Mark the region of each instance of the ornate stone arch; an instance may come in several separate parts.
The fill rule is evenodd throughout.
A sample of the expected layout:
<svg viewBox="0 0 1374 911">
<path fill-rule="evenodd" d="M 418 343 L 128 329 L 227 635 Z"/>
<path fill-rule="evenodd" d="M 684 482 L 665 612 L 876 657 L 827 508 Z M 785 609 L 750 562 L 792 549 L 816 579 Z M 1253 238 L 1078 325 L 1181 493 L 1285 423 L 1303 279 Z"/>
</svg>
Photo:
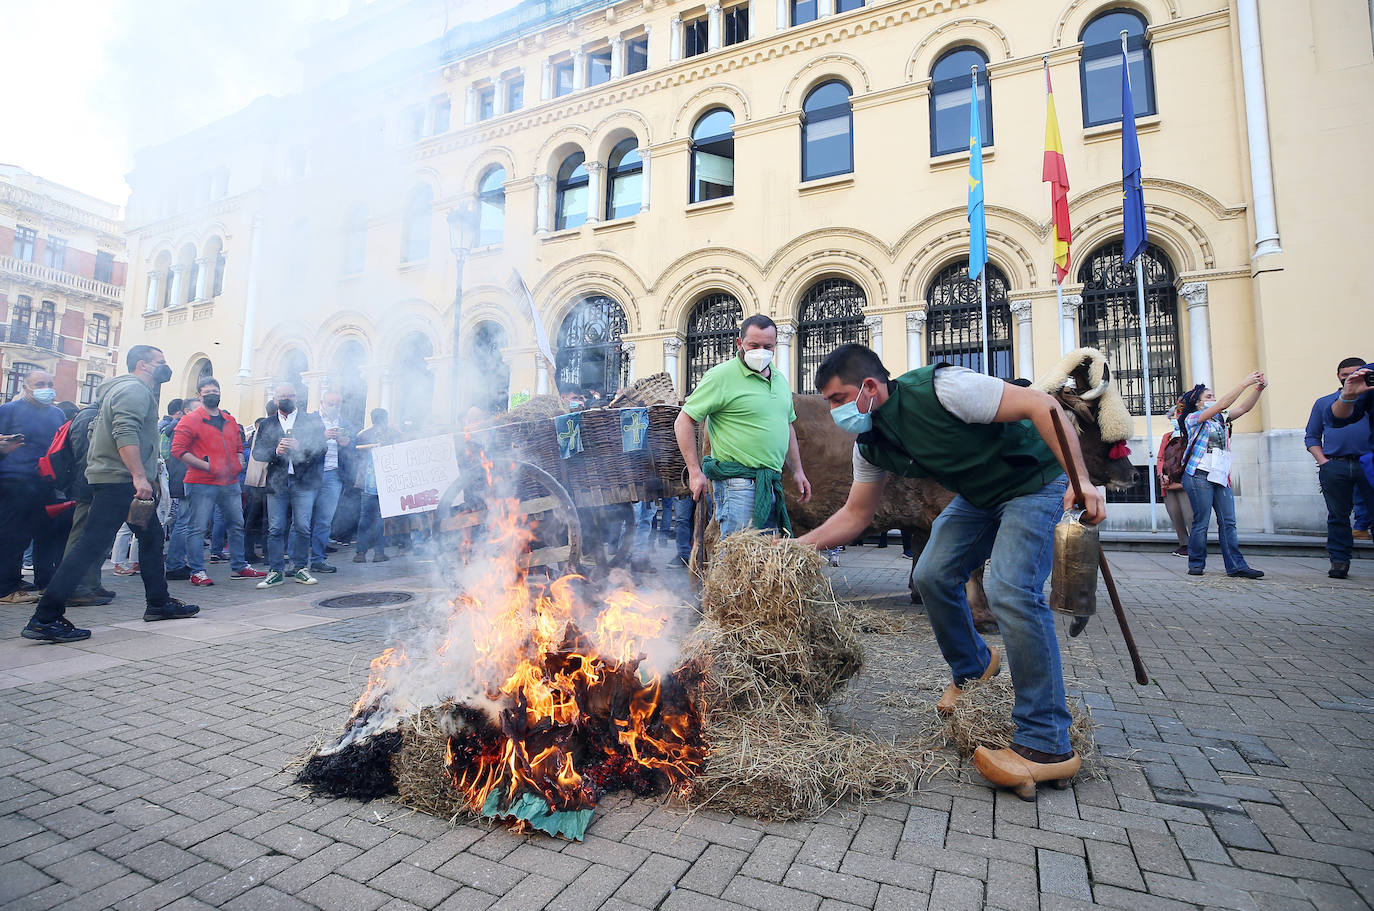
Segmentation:
<svg viewBox="0 0 1374 911">
<path fill-rule="evenodd" d="M 1147 25 L 1152 27 L 1178 18 L 1180 14 L 1177 0 L 1069 0 L 1056 21 L 1051 40 L 1051 47 L 1060 47 L 1066 44 L 1076 44 L 1080 33 L 1090 19 L 1102 12 L 1115 9 L 1129 9 L 1140 14 L 1145 18 Z"/>
<path fill-rule="evenodd" d="M 257 347 L 262 353 L 259 367 L 269 383 L 280 380 L 280 369 L 287 353 L 293 349 L 299 349 L 304 353 L 309 367 L 316 368 L 320 362 L 315 343 L 317 333 L 314 327 L 299 319 L 289 319 L 272 327 Z"/>
<path fill-rule="evenodd" d="M 364 312 L 356 310 L 342 310 L 331 313 L 318 329 L 319 337 L 326 340 L 320 350 L 320 362 L 323 368 L 327 368 L 333 361 L 340 348 L 348 341 L 358 341 L 370 357 L 373 350 L 372 340 L 377 336 L 372 321 Z"/>
<path fill-rule="evenodd" d="M 777 249 L 763 265 L 762 271 L 765 276 L 771 275 L 780 263 L 791 260 L 795 256 L 797 251 L 809 245 L 831 243 L 838 239 L 844 239 L 852 249 L 867 249 L 869 258 L 874 260 L 885 257 L 890 262 L 892 258 L 892 249 L 874 235 L 860 229 L 838 226 L 816 229 L 797 236 Z"/>
<path fill-rule="evenodd" d="M 520 344 L 532 335 L 528 318 L 523 315 L 523 304 L 513 300 L 508 290 L 500 285 L 484 285 L 465 290 L 462 336 L 466 343 L 477 326 L 485 322 L 495 323 L 502 328 L 511 345 Z M 517 306 L 521 310 L 517 316 Z"/>
<path fill-rule="evenodd" d="M 857 59 L 848 54 L 830 53 L 816 58 L 806 64 L 793 75 L 782 95 L 779 108 L 779 113 L 800 109 L 802 102 L 806 95 L 815 85 L 832 78 L 839 78 L 848 85 L 853 95 L 865 94 L 871 90 L 871 81 L 866 70 Z"/>
<path fill-rule="evenodd" d="M 643 317 L 638 302 L 649 294 L 644 281 L 625 261 L 609 253 L 597 252 L 582 255 L 558 264 L 538 281 L 530 293 L 547 318 L 545 324 L 552 336 L 580 297 L 590 294 L 603 294 L 616 300 L 625 312 L 630 333 L 644 331 Z"/>
<path fill-rule="evenodd" d="M 1146 221 L 1151 241 L 1166 251 L 1179 274 L 1216 268 L 1219 256 L 1212 237 L 1224 235 L 1219 222 L 1244 218 L 1244 206 L 1227 206 L 1205 191 L 1179 182 L 1147 177 L 1143 182 L 1146 204 Z M 1070 209 L 1074 226 L 1074 249 L 1088 249 L 1079 244 L 1097 245 L 1121 230 L 1120 185 L 1115 182 L 1090 189 L 1070 199 Z M 1246 253 L 1240 251 L 1237 262 L 1246 263 Z"/>
<path fill-rule="evenodd" d="M 544 142 L 537 153 L 534 163 L 534 174 L 554 174 L 564 158 L 575 148 L 582 151 L 584 155 L 589 154 L 591 147 L 591 132 L 583 126 L 569 125 L 557 131 Z"/>
<path fill-rule="evenodd" d="M 686 138 L 690 137 L 692 127 L 703 112 L 714 107 L 725 107 L 731 110 L 737 124 L 751 120 L 751 112 L 747 97 L 741 89 L 729 83 L 716 83 L 700 90 L 680 106 L 674 119 L 671 138 Z"/>
<path fill-rule="evenodd" d="M 464 171 L 460 192 L 464 194 L 475 193 L 484 174 L 493 166 L 499 166 L 505 170 L 507 182 L 518 179 L 514 155 L 508 147 L 502 146 L 486 147 Z"/>
<path fill-rule="evenodd" d="M 829 277 L 846 278 L 858 284 L 865 294 L 866 309 L 883 306 L 888 300 L 887 284 L 880 270 L 870 259 L 853 250 L 831 248 L 817 250 L 790 258 L 781 272 L 787 277 L 775 286 L 770 303 L 769 315 L 775 320 L 796 321 L 798 314 L 798 307 L 805 292 L 816 282 Z"/>
<path fill-rule="evenodd" d="M 917 45 L 907 62 L 906 75 L 908 83 L 929 79 L 929 73 L 935 62 L 945 51 L 955 46 L 970 45 L 977 47 L 987 56 L 990 64 L 1013 57 L 1010 41 L 1005 31 L 991 21 L 978 17 L 962 17 L 942 24 L 928 33 Z"/>
<path fill-rule="evenodd" d="M 691 273 L 682 276 L 664 295 L 661 321 L 658 329 L 686 332 L 688 319 L 694 306 L 706 294 L 713 291 L 721 291 L 731 294 L 739 303 L 745 316 L 760 312 L 762 308 L 758 294 L 747 276 L 731 266 L 737 264 L 721 261 L 706 265 Z"/>
<path fill-rule="evenodd" d="M 895 245 L 894 261 L 906 260 L 899 287 L 903 301 L 923 300 L 924 289 L 936 272 L 946 264 L 949 249 L 961 248 L 967 253 L 968 229 L 965 207 L 945 209 L 928 217 L 907 231 Z M 1016 210 L 990 205 L 987 210 L 989 256 L 1018 290 L 1034 288 L 1038 283 L 1038 270 L 1032 249 L 1042 244 L 1048 235 L 1047 228 Z M 932 265 L 932 260 L 942 260 L 938 265 Z"/>
<path fill-rule="evenodd" d="M 591 132 L 592 138 L 588 153 L 590 159 L 603 163 L 607 161 L 611 151 L 618 142 L 632 136 L 636 139 L 639 148 L 643 149 L 651 145 L 652 137 L 650 126 L 646 118 L 635 111 L 624 109 L 611 114 L 604 118 Z"/>
<path fill-rule="evenodd" d="M 388 320 L 383 329 L 380 343 L 373 350 L 374 361 L 387 365 L 395 364 L 402 356 L 401 344 L 410 334 L 419 333 L 429 340 L 434 357 L 447 351 L 444 337 L 447 326 L 439 317 L 438 308 L 426 300 L 413 298 L 397 302 L 396 308 L 406 308 L 398 317 Z"/>
</svg>

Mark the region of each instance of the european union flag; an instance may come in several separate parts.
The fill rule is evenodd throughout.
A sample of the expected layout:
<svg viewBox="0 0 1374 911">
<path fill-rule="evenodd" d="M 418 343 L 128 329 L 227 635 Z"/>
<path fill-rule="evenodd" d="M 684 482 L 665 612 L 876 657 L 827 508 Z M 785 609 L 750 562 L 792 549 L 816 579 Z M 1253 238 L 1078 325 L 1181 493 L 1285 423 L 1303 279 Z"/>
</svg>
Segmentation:
<svg viewBox="0 0 1374 911">
<path fill-rule="evenodd" d="M 983 271 L 987 261 L 987 239 L 984 203 L 983 168 L 981 137 L 981 121 L 979 112 L 977 78 L 975 72 L 971 92 L 971 127 L 969 172 L 968 185 L 968 219 L 970 227 L 970 240 L 968 274 L 969 280 L 976 280 Z"/>
<path fill-rule="evenodd" d="M 622 452 L 640 451 L 648 448 L 647 432 L 649 428 L 648 408 L 628 408 L 621 410 L 620 421 L 622 440 Z"/>
<path fill-rule="evenodd" d="M 1129 63 L 1125 41 L 1122 42 L 1122 149 L 1124 234 L 1123 239 L 1123 260 L 1130 263 L 1143 252 L 1147 243 L 1147 237 L 1141 177 L 1141 165 L 1130 81 Z"/>
<path fill-rule="evenodd" d="M 582 452 L 584 448 L 582 443 L 581 430 L 582 414 L 578 412 L 572 412 L 554 417 L 560 454 L 563 459 L 569 459 L 573 454 Z"/>
</svg>

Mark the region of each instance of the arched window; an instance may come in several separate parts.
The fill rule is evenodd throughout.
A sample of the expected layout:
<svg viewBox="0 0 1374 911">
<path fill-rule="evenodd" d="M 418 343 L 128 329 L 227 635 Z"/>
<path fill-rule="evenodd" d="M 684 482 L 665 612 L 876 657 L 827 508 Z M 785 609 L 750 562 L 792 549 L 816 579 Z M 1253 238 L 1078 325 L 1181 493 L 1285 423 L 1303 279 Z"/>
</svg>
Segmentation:
<svg viewBox="0 0 1374 911">
<path fill-rule="evenodd" d="M 712 292 L 704 296 L 694 305 L 688 318 L 686 339 L 687 359 L 686 392 L 690 393 L 708 370 L 733 356 L 743 316 L 741 304 L 733 295 L 725 292 Z"/>
<path fill-rule="evenodd" d="M 802 181 L 853 172 L 853 122 L 849 88 L 843 81 L 833 80 L 818 85 L 806 97 L 803 104 L 802 125 Z"/>
<path fill-rule="evenodd" d="M 504 184 L 506 180 L 506 170 L 499 165 L 489 169 L 481 178 L 478 188 L 478 246 L 501 244 L 504 235 L 505 197 Z"/>
<path fill-rule="evenodd" d="M 926 290 L 927 310 L 927 364 L 943 362 L 986 373 L 981 350 L 983 335 L 980 283 L 969 279 L 966 260 L 948 265 L 936 275 Z M 991 374 L 1007 381 L 1015 377 L 1011 335 L 1012 325 L 1008 296 L 1009 284 L 1004 274 L 993 265 L 987 264 L 988 352 L 992 367 Z"/>
<path fill-rule="evenodd" d="M 104 379 L 103 375 L 98 373 L 89 373 L 85 375 L 80 394 L 80 403 L 83 405 L 94 403 L 96 391 Z"/>
<path fill-rule="evenodd" d="M 608 162 L 606 211 L 605 216 L 608 220 L 633 216 L 640 211 L 642 203 L 642 174 L 643 166 L 636 139 L 631 137 L 618 143 L 611 152 Z"/>
<path fill-rule="evenodd" d="M 433 191 L 428 185 L 422 185 L 412 191 L 405 206 L 402 245 L 402 262 L 419 262 L 428 259 L 430 250 L 430 233 L 432 214 Z"/>
<path fill-rule="evenodd" d="M 185 379 L 186 387 L 185 396 L 198 396 L 201 380 L 214 376 L 212 362 L 206 358 L 200 358 L 187 370 Z"/>
<path fill-rule="evenodd" d="M 32 319 L 32 301 L 30 297 L 18 294 L 15 305 L 11 308 L 8 340 L 15 343 L 24 344 L 28 342 Z"/>
<path fill-rule="evenodd" d="M 473 366 L 483 380 L 475 386 L 472 403 L 488 414 L 506 410 L 509 404 L 510 368 L 504 358 L 503 349 L 509 345 L 506 331 L 497 322 L 485 321 L 478 324 L 471 337 L 468 351 Z"/>
<path fill-rule="evenodd" d="M 556 192 L 555 230 L 576 229 L 585 223 L 588 212 L 589 178 L 585 163 L 585 155 L 580 151 L 572 154 L 565 159 L 558 170 Z"/>
<path fill-rule="evenodd" d="M 1129 411 L 1136 416 L 1145 414 L 1139 314 L 1134 265 L 1123 262 L 1123 244 L 1118 241 L 1099 248 L 1084 260 L 1078 276 L 1083 285 L 1079 314 L 1081 345 L 1099 348 L 1106 357 Z M 1146 311 L 1146 343 L 1149 348 L 1152 408 L 1155 414 L 1165 414 L 1175 404 L 1182 390 L 1175 273 L 1164 251 L 1150 244 L 1142 255 Z"/>
<path fill-rule="evenodd" d="M 989 148 L 993 146 L 992 109 L 987 71 L 987 58 L 981 51 L 969 45 L 949 50 L 937 60 L 931 72 L 930 107 L 931 155 L 935 156 L 968 150 L 970 146 L 970 106 L 971 68 L 976 66 L 982 147 Z"/>
<path fill-rule="evenodd" d="M 359 204 L 350 210 L 345 229 L 345 239 L 342 269 L 344 274 L 355 274 L 364 270 L 366 258 L 368 210 L 367 206 Z"/>
<path fill-rule="evenodd" d="M 34 326 L 35 343 L 40 347 L 53 349 L 57 347 L 56 325 L 55 302 L 44 300 L 41 304 Z"/>
<path fill-rule="evenodd" d="M 1147 24 L 1137 12 L 1124 10 L 1111 10 L 1100 14 L 1088 22 L 1080 36 L 1083 47 L 1081 58 L 1081 90 L 1084 127 L 1120 121 L 1122 117 L 1120 32 L 1127 31 L 1127 55 L 1130 71 L 1133 108 L 1137 117 L 1157 113 L 1150 48 L 1146 34 Z"/>
<path fill-rule="evenodd" d="M 732 196 L 734 184 L 734 140 L 733 136 L 734 116 L 728 109 L 719 108 L 705 113 L 697 122 L 692 131 L 692 152 L 690 202 L 694 203 Z"/>
<path fill-rule="evenodd" d="M 628 382 L 628 360 L 622 354 L 621 339 L 627 328 L 627 321 L 623 310 L 618 303 L 606 296 L 594 295 L 579 302 L 562 322 L 558 333 L 556 359 L 556 384 L 572 383 L 582 388 L 594 387 L 608 397 Z"/>
<path fill-rule="evenodd" d="M 327 374 L 327 391 L 340 393 L 341 399 L 341 412 L 344 420 L 357 427 L 362 427 L 367 414 L 367 385 L 363 372 L 363 366 L 368 358 L 362 343 L 350 338 L 342 344 L 333 355 Z"/>
<path fill-rule="evenodd" d="M 110 318 L 103 314 L 94 314 L 87 331 L 87 341 L 97 347 L 108 347 L 110 338 Z"/>
<path fill-rule="evenodd" d="M 866 297 L 862 289 L 849 279 L 829 278 L 814 283 L 803 297 L 799 312 L 798 340 L 799 350 L 796 380 L 799 389 L 809 384 L 821 362 L 839 345 L 852 342 L 867 344 L 870 338 L 863 322 Z"/>
<path fill-rule="evenodd" d="M 5 402 L 9 401 L 21 391 L 27 375 L 31 372 L 40 368 L 36 364 L 21 362 L 14 362 L 6 373 L 6 385 Z"/>
</svg>

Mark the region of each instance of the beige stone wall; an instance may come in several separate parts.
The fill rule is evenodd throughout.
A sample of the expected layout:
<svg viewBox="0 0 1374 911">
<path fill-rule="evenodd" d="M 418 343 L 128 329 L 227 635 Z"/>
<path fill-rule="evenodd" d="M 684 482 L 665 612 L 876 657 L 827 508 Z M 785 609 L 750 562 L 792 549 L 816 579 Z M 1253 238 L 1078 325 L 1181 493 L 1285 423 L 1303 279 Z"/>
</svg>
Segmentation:
<svg viewBox="0 0 1374 911">
<path fill-rule="evenodd" d="M 255 412 L 291 349 L 304 353 L 315 390 L 327 383 L 331 360 L 352 341 L 365 351 L 369 406 L 395 404 L 410 336 L 427 338 L 441 415 L 449 403 L 455 265 L 444 217 L 468 203 L 487 166 L 507 169 L 504 242 L 470 251 L 464 265 L 463 332 L 491 320 L 507 331 L 512 391 L 536 388 L 536 357 L 529 322 L 504 289 L 512 268 L 525 277 L 550 335 L 583 295 L 607 294 L 624 307 L 638 376 L 663 368 L 665 339 L 683 337 L 690 308 L 707 291 L 728 291 L 744 306 L 794 324 L 801 295 L 818 279 L 841 276 L 859 284 L 882 332 L 882 357 L 897 372 L 909 364 L 907 313 L 923 310 L 930 277 L 967 254 L 966 155 L 929 157 L 929 67 L 948 48 L 973 43 L 989 55 L 995 134 L 985 162 L 990 257 L 1009 279 L 1011 301 L 1030 300 L 1034 369 L 1045 370 L 1059 357 L 1060 335 L 1050 264 L 1048 188 L 1040 180 L 1045 110 L 1041 54 L 1049 54 L 1070 179 L 1075 261 L 1121 234 L 1119 126 L 1082 127 L 1078 33 L 1100 10 L 1128 5 L 1148 18 L 1158 113 L 1138 120 L 1150 236 L 1172 261 L 1178 284 L 1206 283 L 1213 381 L 1224 388 L 1253 369 L 1267 369 L 1273 386 L 1262 408 L 1238 425 L 1246 435 L 1300 427 L 1343 349 L 1330 338 L 1369 339 L 1370 321 L 1356 285 L 1371 193 L 1355 167 L 1373 141 L 1369 12 L 1361 0 L 1260 4 L 1273 166 L 1283 254 L 1252 263 L 1251 179 L 1235 10 L 1219 0 L 1141 0 L 1129 3 L 992 0 L 962 4 L 896 0 L 777 32 L 774 4 L 757 0 L 754 40 L 686 60 L 669 61 L 671 18 L 706 12 L 680 5 L 623 3 L 527 33 L 462 59 L 356 83 L 347 99 L 311 95 L 262 114 L 272 125 L 233 166 L 263 175 L 217 206 L 135 227 L 128 335 L 164 345 L 180 381 L 202 355 L 228 384 L 241 362 L 253 219 L 260 219 L 257 302 L 239 411 Z M 602 163 L 616 141 L 633 134 L 649 158 L 649 208 L 630 219 L 538 234 L 539 186 L 574 148 Z M 843 78 L 853 89 L 855 173 L 801 184 L 799 106 L 809 88 L 828 78 Z M 225 239 L 229 268 L 223 295 L 210 303 L 144 317 L 145 274 L 160 251 L 203 241 L 214 231 Z M 649 70 L 557 99 L 539 99 L 543 61 L 643 30 L 652 29 Z M 736 191 L 727 202 L 689 206 L 690 130 L 698 115 L 719 104 L 735 112 Z M 478 123 L 464 123 L 467 89 L 518 69 L 525 74 L 525 108 Z M 434 194 L 428 258 L 400 263 L 403 200 L 419 184 Z M 404 109 L 446 93 L 452 101 L 452 129 L 416 143 L 401 140 Z M 347 213 L 359 203 L 368 207 L 367 267 L 360 275 L 339 275 Z M 1184 386 L 1190 383 L 1192 312 L 1179 296 L 1179 334 Z M 311 150 L 310 175 L 296 180 L 284 164 L 296 143 Z M 135 175 L 135 194 L 157 192 L 152 170 Z M 1278 497 L 1277 481 L 1256 479 L 1247 491 Z M 379 145 L 360 137 L 379 118 L 386 132 Z M 1295 514 L 1311 509 L 1311 492 L 1299 494 Z M 300 244 L 294 228 L 304 218 L 310 229 Z"/>
</svg>

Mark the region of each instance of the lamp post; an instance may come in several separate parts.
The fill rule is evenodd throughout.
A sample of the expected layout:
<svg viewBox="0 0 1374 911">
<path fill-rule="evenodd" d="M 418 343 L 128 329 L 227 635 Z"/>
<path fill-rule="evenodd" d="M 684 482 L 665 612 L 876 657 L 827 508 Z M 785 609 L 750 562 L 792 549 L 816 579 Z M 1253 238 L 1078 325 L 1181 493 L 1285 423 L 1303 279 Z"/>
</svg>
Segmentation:
<svg viewBox="0 0 1374 911">
<path fill-rule="evenodd" d="M 460 423 L 463 411 L 459 366 L 462 351 L 461 344 L 463 288 L 463 276 L 465 261 L 475 234 L 474 209 L 470 204 L 461 204 L 458 208 L 450 210 L 447 216 L 451 249 L 455 257 L 456 273 L 454 308 L 452 369 L 452 422 L 456 428 Z"/>
</svg>

